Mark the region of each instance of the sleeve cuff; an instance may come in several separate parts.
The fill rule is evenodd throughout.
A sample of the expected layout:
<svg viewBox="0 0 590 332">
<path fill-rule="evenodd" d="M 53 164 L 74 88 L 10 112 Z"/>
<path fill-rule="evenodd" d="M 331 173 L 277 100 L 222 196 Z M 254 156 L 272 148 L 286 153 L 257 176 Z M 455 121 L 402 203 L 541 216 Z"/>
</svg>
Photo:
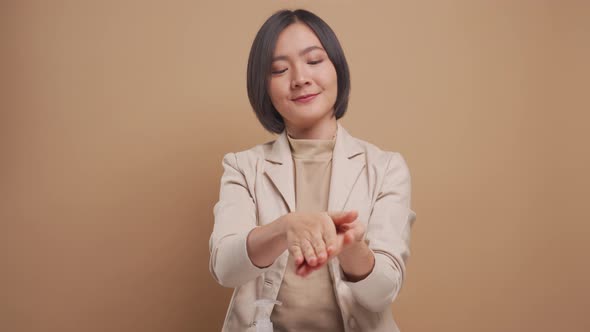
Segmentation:
<svg viewBox="0 0 590 332">
<path fill-rule="evenodd" d="M 223 248 L 225 259 L 220 269 L 221 283 L 231 287 L 236 287 L 254 279 L 271 267 L 260 268 L 253 264 L 248 254 L 247 247 L 247 238 L 251 229 L 243 232 L 233 234 L 231 239 L 229 238 L 226 239 L 227 243 L 225 248 Z"/>
<path fill-rule="evenodd" d="M 255 277 L 270 268 L 270 265 L 266 267 L 259 267 L 254 264 L 249 256 L 247 248 L 247 239 L 249 234 L 254 228 L 246 231 L 238 234 L 238 239 L 233 243 L 236 247 L 235 249 L 228 251 L 231 253 L 235 253 L 239 268 L 236 270 L 243 271 L 247 275 L 252 275 Z"/>
<path fill-rule="evenodd" d="M 357 282 L 353 282 L 343 279 L 343 281 L 351 290 L 356 300 L 362 305 L 371 311 L 380 312 L 382 308 L 392 303 L 395 293 L 398 288 L 398 278 L 396 278 L 396 271 L 392 268 L 388 258 L 381 254 L 375 253 L 375 264 L 370 274 L 365 278 Z"/>
</svg>

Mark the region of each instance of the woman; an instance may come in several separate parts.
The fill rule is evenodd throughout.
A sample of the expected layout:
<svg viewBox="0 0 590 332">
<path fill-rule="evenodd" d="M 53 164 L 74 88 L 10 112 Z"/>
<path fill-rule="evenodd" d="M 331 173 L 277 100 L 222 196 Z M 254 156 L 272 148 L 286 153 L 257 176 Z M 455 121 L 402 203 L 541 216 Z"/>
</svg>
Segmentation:
<svg viewBox="0 0 590 332">
<path fill-rule="evenodd" d="M 410 228 L 416 216 L 410 207 L 410 174 L 400 153 L 383 151 L 371 144 L 351 136 L 337 121 L 346 113 L 350 88 L 349 71 L 343 51 L 333 31 L 317 16 L 305 10 L 285 11 L 274 13 L 262 26 L 253 43 L 248 61 L 247 88 L 251 105 L 264 128 L 279 135 L 277 139 L 241 152 L 226 154 L 223 160 L 224 173 L 221 180 L 220 199 L 214 208 L 215 224 L 210 240 L 210 271 L 221 285 L 235 289 L 224 323 L 223 331 L 253 331 L 255 321 L 261 317 L 270 317 L 276 331 L 398 331 L 391 312 L 391 304 L 402 286 L 409 249 Z M 283 304 L 257 309 L 254 303 L 258 299 L 280 300 Z"/>
</svg>

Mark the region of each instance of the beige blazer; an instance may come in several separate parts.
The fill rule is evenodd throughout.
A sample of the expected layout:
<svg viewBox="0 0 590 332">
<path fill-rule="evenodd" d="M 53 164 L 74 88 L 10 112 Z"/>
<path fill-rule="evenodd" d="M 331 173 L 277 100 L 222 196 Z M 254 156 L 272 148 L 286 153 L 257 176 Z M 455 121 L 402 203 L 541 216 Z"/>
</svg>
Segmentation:
<svg viewBox="0 0 590 332">
<path fill-rule="evenodd" d="M 410 172 L 400 153 L 383 151 L 369 143 L 353 137 L 338 123 L 337 135 L 333 154 L 332 175 L 330 184 L 329 211 L 358 210 L 359 220 L 367 224 L 366 241 L 375 254 L 375 266 L 369 276 L 359 282 L 350 282 L 345 279 L 336 258 L 328 262 L 337 301 L 340 307 L 346 331 L 399 331 L 393 319 L 391 305 L 401 288 L 406 272 L 406 261 L 409 256 L 410 230 L 416 216 L 410 207 Z M 271 266 L 264 268 L 255 267 L 249 258 L 246 247 L 247 234 L 254 228 L 272 222 L 281 216 L 295 210 L 294 168 L 290 148 L 285 131 L 274 141 L 258 145 L 246 151 L 226 154 L 223 159 L 224 172 L 221 181 L 220 197 L 214 208 L 214 228 L 210 238 L 210 270 L 215 280 L 223 286 L 235 288 L 224 322 L 223 331 L 255 331 L 254 321 L 265 313 L 269 318 L 273 307 L 268 308 L 263 312 L 254 306 L 255 299 L 276 299 L 284 273 L 289 253 L 285 251 Z"/>
</svg>

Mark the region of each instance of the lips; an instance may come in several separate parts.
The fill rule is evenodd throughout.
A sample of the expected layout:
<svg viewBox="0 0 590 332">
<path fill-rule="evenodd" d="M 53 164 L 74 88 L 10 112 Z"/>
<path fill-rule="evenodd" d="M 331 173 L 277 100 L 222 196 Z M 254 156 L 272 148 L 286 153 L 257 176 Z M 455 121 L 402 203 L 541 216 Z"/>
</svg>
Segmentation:
<svg viewBox="0 0 590 332">
<path fill-rule="evenodd" d="M 302 95 L 293 99 L 293 101 L 300 102 L 306 102 L 311 100 L 320 93 L 315 93 L 317 94 L 308 94 Z"/>
</svg>

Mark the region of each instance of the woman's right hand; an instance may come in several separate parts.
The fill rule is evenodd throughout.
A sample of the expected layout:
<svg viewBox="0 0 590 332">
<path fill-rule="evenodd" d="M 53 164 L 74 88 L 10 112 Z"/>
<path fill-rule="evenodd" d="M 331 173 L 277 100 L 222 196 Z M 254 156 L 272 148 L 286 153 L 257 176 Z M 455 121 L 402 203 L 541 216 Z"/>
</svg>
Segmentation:
<svg viewBox="0 0 590 332">
<path fill-rule="evenodd" d="M 349 211 L 347 212 L 292 212 L 286 216 L 286 229 L 287 247 L 291 256 L 293 256 L 297 269 L 305 263 L 314 269 L 314 270 L 322 266 L 331 258 L 338 255 L 341 252 L 344 242 L 342 235 L 338 235 L 336 225 L 350 223 L 356 220 L 358 215 L 357 211 Z"/>
</svg>

